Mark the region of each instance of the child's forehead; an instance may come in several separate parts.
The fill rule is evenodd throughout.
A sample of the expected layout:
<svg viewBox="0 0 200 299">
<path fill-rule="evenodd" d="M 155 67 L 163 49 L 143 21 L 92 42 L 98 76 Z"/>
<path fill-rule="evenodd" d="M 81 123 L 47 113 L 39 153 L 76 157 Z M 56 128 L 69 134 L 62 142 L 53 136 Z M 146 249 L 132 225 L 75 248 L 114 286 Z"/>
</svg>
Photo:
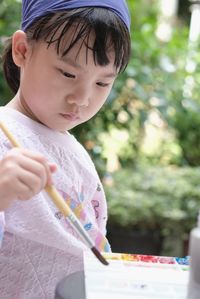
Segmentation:
<svg viewBox="0 0 200 299">
<path fill-rule="evenodd" d="M 87 30 L 83 30 L 84 23 L 73 23 L 68 29 L 63 32 L 63 27 L 59 28 L 54 37 L 55 42 L 50 43 L 53 47 L 54 45 L 58 55 L 58 56 L 62 58 L 66 57 L 70 57 L 77 61 L 81 59 L 87 60 L 91 55 L 94 59 L 95 54 L 98 49 L 94 49 L 95 43 L 101 41 L 96 41 L 97 37 L 93 29 Z M 108 40 L 104 42 L 104 47 L 107 57 L 111 60 L 115 56 L 115 52 L 111 41 L 108 36 Z M 59 39 L 59 43 L 57 42 Z M 48 39 L 47 42 L 48 44 Z"/>
<path fill-rule="evenodd" d="M 57 52 L 55 47 L 56 46 L 52 44 L 48 47 L 44 41 L 40 41 L 33 44 L 33 55 L 31 56 L 33 60 L 44 62 L 46 64 L 52 64 L 64 69 L 70 67 L 70 68 L 80 72 L 87 71 L 92 69 L 94 75 L 101 73 L 103 73 L 108 77 L 112 79 L 118 75 L 119 71 L 115 64 L 115 55 L 114 51 L 108 51 L 107 55 L 108 59 L 107 63 L 101 64 L 98 61 L 95 57 L 92 49 L 89 49 L 85 46 L 80 47 L 76 47 L 76 45 L 65 54 L 64 56 L 62 52 L 58 53 Z"/>
<path fill-rule="evenodd" d="M 70 50 L 66 52 L 66 49 L 68 49 L 69 44 L 63 44 L 59 53 L 57 53 L 57 56 L 60 61 L 69 65 L 73 66 L 77 68 L 81 68 L 81 66 L 86 65 L 90 63 L 98 64 L 95 55 L 95 51 L 93 48 L 93 42 L 91 39 L 91 46 L 81 40 L 78 40 L 73 46 Z M 109 61 L 108 65 L 109 64 L 112 64 L 114 68 L 115 53 L 113 48 L 109 48 L 106 52 L 107 57 Z M 57 52 L 56 49 L 54 50 Z"/>
</svg>

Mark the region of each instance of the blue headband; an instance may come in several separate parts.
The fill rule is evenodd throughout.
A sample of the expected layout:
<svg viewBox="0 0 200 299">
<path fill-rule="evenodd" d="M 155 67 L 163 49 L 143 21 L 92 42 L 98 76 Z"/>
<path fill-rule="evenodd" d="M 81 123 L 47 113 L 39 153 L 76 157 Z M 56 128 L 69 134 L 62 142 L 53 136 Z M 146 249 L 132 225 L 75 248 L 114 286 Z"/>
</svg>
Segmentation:
<svg viewBox="0 0 200 299">
<path fill-rule="evenodd" d="M 100 7 L 107 8 L 113 11 L 116 15 L 120 17 L 130 31 L 130 17 L 128 8 L 125 0 L 22 0 L 22 30 L 26 30 L 34 21 L 37 18 L 59 10 L 65 10 L 84 7 Z"/>
</svg>

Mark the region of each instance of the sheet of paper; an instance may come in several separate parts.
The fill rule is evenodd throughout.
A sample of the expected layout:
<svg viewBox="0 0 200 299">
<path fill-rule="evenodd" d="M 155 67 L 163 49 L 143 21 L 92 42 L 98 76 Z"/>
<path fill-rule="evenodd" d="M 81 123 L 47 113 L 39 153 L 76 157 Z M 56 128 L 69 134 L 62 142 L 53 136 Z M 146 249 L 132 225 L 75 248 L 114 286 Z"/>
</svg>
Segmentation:
<svg viewBox="0 0 200 299">
<path fill-rule="evenodd" d="M 105 258 L 109 261 L 109 266 L 102 265 L 91 253 L 87 252 L 84 256 L 84 260 L 86 295 L 87 299 L 138 299 L 186 299 L 187 287 L 189 270 L 188 259 L 182 259 L 171 257 L 163 257 L 143 255 L 123 254 L 118 254 L 114 253 L 110 254 L 104 254 Z"/>
</svg>

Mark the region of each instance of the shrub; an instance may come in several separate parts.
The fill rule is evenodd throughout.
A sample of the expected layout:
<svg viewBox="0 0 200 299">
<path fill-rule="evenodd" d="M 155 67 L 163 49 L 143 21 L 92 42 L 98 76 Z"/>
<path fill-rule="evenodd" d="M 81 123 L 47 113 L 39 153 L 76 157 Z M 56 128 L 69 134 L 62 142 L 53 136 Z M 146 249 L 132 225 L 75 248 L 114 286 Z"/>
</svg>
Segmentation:
<svg viewBox="0 0 200 299">
<path fill-rule="evenodd" d="M 173 238 L 182 242 L 188 239 L 188 235 L 191 229 L 195 226 L 198 212 L 200 208 L 200 168 L 184 167 L 179 168 L 170 166 L 166 167 L 156 166 L 158 167 L 136 167 L 132 169 L 127 168 L 119 170 L 113 174 L 109 184 L 104 180 L 105 189 L 107 197 L 109 213 L 109 226 L 114 226 L 123 227 L 130 230 L 131 229 L 143 231 L 154 230 L 158 230 L 164 238 Z"/>
</svg>

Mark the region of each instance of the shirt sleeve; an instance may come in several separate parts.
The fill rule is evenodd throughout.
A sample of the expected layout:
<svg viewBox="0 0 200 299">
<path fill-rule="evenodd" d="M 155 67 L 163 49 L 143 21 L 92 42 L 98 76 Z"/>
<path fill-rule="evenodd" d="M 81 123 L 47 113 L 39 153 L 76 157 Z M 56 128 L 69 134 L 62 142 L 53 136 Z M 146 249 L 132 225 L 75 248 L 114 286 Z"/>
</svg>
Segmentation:
<svg viewBox="0 0 200 299">
<path fill-rule="evenodd" d="M 0 247 L 1 249 L 1 245 L 3 240 L 4 233 L 5 223 L 4 212 L 0 212 Z"/>
</svg>

